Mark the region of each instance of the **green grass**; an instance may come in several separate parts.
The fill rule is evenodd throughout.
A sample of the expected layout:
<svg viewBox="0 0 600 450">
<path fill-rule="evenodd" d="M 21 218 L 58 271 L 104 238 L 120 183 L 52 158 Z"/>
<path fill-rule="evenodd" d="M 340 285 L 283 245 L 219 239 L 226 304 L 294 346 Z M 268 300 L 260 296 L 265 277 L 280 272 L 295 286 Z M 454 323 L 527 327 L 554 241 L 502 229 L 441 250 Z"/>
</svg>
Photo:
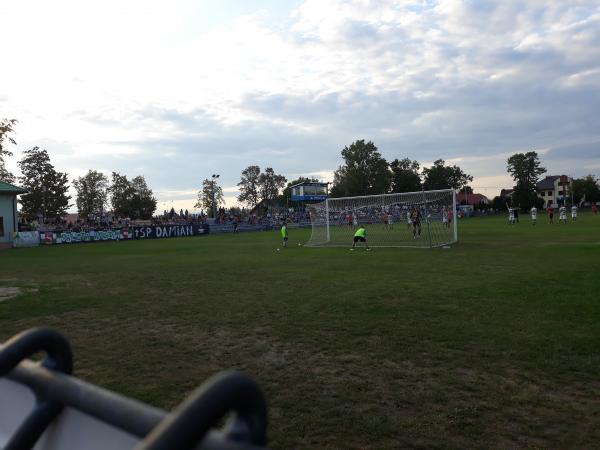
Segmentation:
<svg viewBox="0 0 600 450">
<path fill-rule="evenodd" d="M 89 381 L 164 408 L 172 408 L 199 383 L 220 369 L 237 368 L 252 374 L 264 388 L 270 404 L 270 441 L 273 448 L 594 448 L 600 441 L 600 219 L 582 214 L 578 223 L 533 226 L 526 220 L 511 228 L 503 218 L 466 219 L 460 223 L 459 244 L 449 249 L 379 249 L 351 252 L 342 248 L 297 248 L 296 241 L 308 239 L 308 231 L 290 230 L 291 247 L 276 253 L 278 233 L 254 233 L 161 240 L 71 245 L 0 251 L 0 285 L 30 288 L 23 296 L 0 303 L 0 341 L 29 326 L 51 326 L 66 334 L 74 345 L 76 374 Z"/>
</svg>

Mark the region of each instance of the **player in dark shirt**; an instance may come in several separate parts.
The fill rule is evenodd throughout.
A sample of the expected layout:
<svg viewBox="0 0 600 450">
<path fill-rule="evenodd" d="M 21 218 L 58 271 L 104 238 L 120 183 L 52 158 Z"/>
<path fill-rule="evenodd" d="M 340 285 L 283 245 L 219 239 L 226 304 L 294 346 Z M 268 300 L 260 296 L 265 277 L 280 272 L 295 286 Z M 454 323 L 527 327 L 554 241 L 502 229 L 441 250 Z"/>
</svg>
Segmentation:
<svg viewBox="0 0 600 450">
<path fill-rule="evenodd" d="M 412 209 L 411 216 L 411 220 L 413 228 L 413 238 L 416 239 L 418 235 L 420 238 L 421 232 L 421 220 L 422 216 L 419 208 L 416 207 Z"/>
</svg>

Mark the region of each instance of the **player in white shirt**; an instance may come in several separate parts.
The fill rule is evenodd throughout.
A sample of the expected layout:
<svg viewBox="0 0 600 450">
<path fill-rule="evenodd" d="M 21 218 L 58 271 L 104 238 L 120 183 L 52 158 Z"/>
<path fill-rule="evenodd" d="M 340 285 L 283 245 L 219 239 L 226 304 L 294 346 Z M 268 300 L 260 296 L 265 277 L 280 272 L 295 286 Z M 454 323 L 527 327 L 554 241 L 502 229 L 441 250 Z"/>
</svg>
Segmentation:
<svg viewBox="0 0 600 450">
<path fill-rule="evenodd" d="M 565 223 L 565 225 L 567 220 L 566 217 L 566 208 L 564 205 L 559 208 L 559 222 L 561 223 Z"/>
<path fill-rule="evenodd" d="M 410 228 L 412 224 L 411 213 L 410 209 L 409 211 L 408 209 L 406 213 L 407 221 L 407 227 Z"/>
<path fill-rule="evenodd" d="M 530 211 L 531 215 L 532 224 L 535 225 L 536 225 L 537 217 L 537 208 L 534 206 L 533 206 Z"/>
<path fill-rule="evenodd" d="M 574 221 L 576 221 L 577 217 L 577 215 L 578 209 L 576 205 L 573 205 L 571 208 L 571 213 L 573 222 Z"/>
<path fill-rule="evenodd" d="M 447 212 L 445 208 L 443 208 L 441 212 L 443 225 L 446 228 L 448 228 L 448 216 Z"/>
<path fill-rule="evenodd" d="M 508 207 L 509 219 L 508 218 L 509 224 L 514 224 L 515 222 L 514 210 L 512 207 Z"/>
</svg>

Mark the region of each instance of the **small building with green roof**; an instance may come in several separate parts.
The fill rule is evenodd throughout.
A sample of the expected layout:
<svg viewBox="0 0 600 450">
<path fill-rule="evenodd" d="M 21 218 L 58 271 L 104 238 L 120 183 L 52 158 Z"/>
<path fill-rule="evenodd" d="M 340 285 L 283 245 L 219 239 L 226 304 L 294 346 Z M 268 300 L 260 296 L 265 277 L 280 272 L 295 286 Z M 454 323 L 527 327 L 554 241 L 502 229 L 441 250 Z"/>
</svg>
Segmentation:
<svg viewBox="0 0 600 450">
<path fill-rule="evenodd" d="M 26 190 L 14 185 L 0 181 L 0 245 L 11 243 L 13 233 L 18 232 L 17 205 L 17 196 L 27 192 Z"/>
</svg>

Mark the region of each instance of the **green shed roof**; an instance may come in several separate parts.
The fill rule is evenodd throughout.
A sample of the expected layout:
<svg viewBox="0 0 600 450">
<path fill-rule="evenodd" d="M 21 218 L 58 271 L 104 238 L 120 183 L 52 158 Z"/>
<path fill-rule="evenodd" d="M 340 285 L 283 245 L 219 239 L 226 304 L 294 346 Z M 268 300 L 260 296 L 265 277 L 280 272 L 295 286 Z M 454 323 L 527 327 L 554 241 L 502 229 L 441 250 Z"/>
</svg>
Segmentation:
<svg viewBox="0 0 600 450">
<path fill-rule="evenodd" d="M 25 193 L 28 191 L 20 187 L 7 183 L 0 181 L 0 194 L 5 193 L 20 194 Z"/>
</svg>

